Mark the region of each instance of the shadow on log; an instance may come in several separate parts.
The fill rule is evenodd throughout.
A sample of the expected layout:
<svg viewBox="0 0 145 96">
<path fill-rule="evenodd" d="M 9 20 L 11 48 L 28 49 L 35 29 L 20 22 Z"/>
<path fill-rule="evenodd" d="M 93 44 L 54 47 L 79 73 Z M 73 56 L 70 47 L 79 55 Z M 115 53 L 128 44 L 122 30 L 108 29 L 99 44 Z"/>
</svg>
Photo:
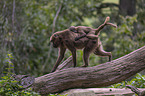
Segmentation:
<svg viewBox="0 0 145 96">
<path fill-rule="evenodd" d="M 68 89 L 77 88 L 88 88 L 103 87 L 111 85 L 122 81 L 139 72 L 145 69 L 145 46 L 143 46 L 143 47 L 132 52 L 131 53 L 110 62 L 108 62 L 92 67 L 80 68 L 82 67 L 71 68 L 63 69 L 46 75 L 39 77 L 35 78 L 35 83 L 34 81 L 33 87 L 34 91 L 38 92 L 41 94 L 57 93 Z M 71 60 L 70 58 L 69 60 Z"/>
</svg>

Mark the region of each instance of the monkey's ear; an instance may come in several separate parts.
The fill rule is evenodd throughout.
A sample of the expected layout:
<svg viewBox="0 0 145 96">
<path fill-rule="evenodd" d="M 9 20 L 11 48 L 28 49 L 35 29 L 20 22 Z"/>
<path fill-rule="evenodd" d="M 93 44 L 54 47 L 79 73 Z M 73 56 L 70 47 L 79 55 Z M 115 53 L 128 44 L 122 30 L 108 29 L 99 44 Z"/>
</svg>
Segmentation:
<svg viewBox="0 0 145 96">
<path fill-rule="evenodd" d="M 69 30 L 73 32 L 76 31 L 75 26 L 71 26 L 70 28 L 69 26 Z"/>
</svg>

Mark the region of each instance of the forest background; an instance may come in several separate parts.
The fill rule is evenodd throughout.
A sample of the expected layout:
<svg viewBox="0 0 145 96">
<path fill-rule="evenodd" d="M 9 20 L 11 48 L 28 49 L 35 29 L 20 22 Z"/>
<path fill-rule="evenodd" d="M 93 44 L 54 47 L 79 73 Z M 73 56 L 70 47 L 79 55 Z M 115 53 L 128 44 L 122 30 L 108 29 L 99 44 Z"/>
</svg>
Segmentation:
<svg viewBox="0 0 145 96">
<path fill-rule="evenodd" d="M 101 31 L 100 38 L 102 42 L 105 51 L 111 51 L 114 59 L 118 58 L 131 52 L 145 45 L 145 36 L 145 0 L 1 0 L 0 3 L 0 76 L 4 76 L 8 66 L 10 62 L 12 62 L 11 71 L 16 74 L 28 74 L 37 77 L 49 73 L 54 65 L 58 56 L 58 49 L 53 48 L 51 45 L 49 47 L 49 39 L 51 35 L 55 32 L 60 31 L 66 29 L 71 26 L 86 26 L 96 28 L 101 24 L 102 24 L 107 16 L 110 16 L 110 22 L 118 25 L 118 29 L 107 26 Z M 90 57 L 90 66 L 94 66 L 105 62 L 109 59 L 105 57 L 99 57 L 92 54 Z M 80 49 L 77 53 L 77 62 L 79 66 L 83 65 L 82 54 L 83 54 Z M 65 59 L 69 57 L 71 54 L 68 50 L 65 55 Z M 13 59 L 9 60 L 8 58 L 8 54 L 12 54 L 11 55 Z"/>
</svg>

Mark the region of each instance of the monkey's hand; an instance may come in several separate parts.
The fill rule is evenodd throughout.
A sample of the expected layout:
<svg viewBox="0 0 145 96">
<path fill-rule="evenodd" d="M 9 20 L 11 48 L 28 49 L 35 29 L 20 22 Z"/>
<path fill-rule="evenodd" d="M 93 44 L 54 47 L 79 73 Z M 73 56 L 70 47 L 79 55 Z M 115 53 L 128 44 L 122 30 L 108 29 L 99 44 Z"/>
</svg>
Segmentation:
<svg viewBox="0 0 145 96">
<path fill-rule="evenodd" d="M 86 34 L 83 34 L 83 35 L 76 37 L 75 40 L 76 41 L 84 37 L 86 37 Z"/>
<path fill-rule="evenodd" d="M 81 37 L 77 37 L 76 36 L 75 41 L 78 41 L 80 38 Z"/>
</svg>

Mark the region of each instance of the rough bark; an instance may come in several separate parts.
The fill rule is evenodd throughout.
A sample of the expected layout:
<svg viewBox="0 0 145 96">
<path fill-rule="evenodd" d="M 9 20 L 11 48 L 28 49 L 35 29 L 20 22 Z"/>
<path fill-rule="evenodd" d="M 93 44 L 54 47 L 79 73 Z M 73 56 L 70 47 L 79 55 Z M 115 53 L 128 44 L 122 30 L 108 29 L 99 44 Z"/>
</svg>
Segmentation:
<svg viewBox="0 0 145 96">
<path fill-rule="evenodd" d="M 131 89 L 131 91 L 132 91 L 138 95 L 139 96 L 145 96 L 145 91 L 142 91 L 133 86 L 129 85 L 126 85 L 126 87 Z"/>
<path fill-rule="evenodd" d="M 120 3 L 119 8 L 120 14 L 124 15 L 125 17 L 126 15 L 133 16 L 136 12 L 136 0 L 120 0 Z"/>
<path fill-rule="evenodd" d="M 84 88 L 103 87 L 111 85 L 122 81 L 139 72 L 145 69 L 145 46 L 143 46 L 143 47 L 139 49 L 134 51 L 129 54 L 117 59 L 110 62 L 108 62 L 92 67 L 80 68 L 82 67 L 73 68 L 69 68 L 54 72 L 37 78 L 35 78 L 35 81 L 33 87 L 34 91 L 38 92 L 41 94 L 57 93 L 68 89 L 75 88 Z"/>
<path fill-rule="evenodd" d="M 73 66 L 73 59 L 71 55 L 70 57 L 65 60 L 62 64 L 60 64 L 56 70 L 57 71 L 64 69 L 69 68 Z"/>
</svg>

